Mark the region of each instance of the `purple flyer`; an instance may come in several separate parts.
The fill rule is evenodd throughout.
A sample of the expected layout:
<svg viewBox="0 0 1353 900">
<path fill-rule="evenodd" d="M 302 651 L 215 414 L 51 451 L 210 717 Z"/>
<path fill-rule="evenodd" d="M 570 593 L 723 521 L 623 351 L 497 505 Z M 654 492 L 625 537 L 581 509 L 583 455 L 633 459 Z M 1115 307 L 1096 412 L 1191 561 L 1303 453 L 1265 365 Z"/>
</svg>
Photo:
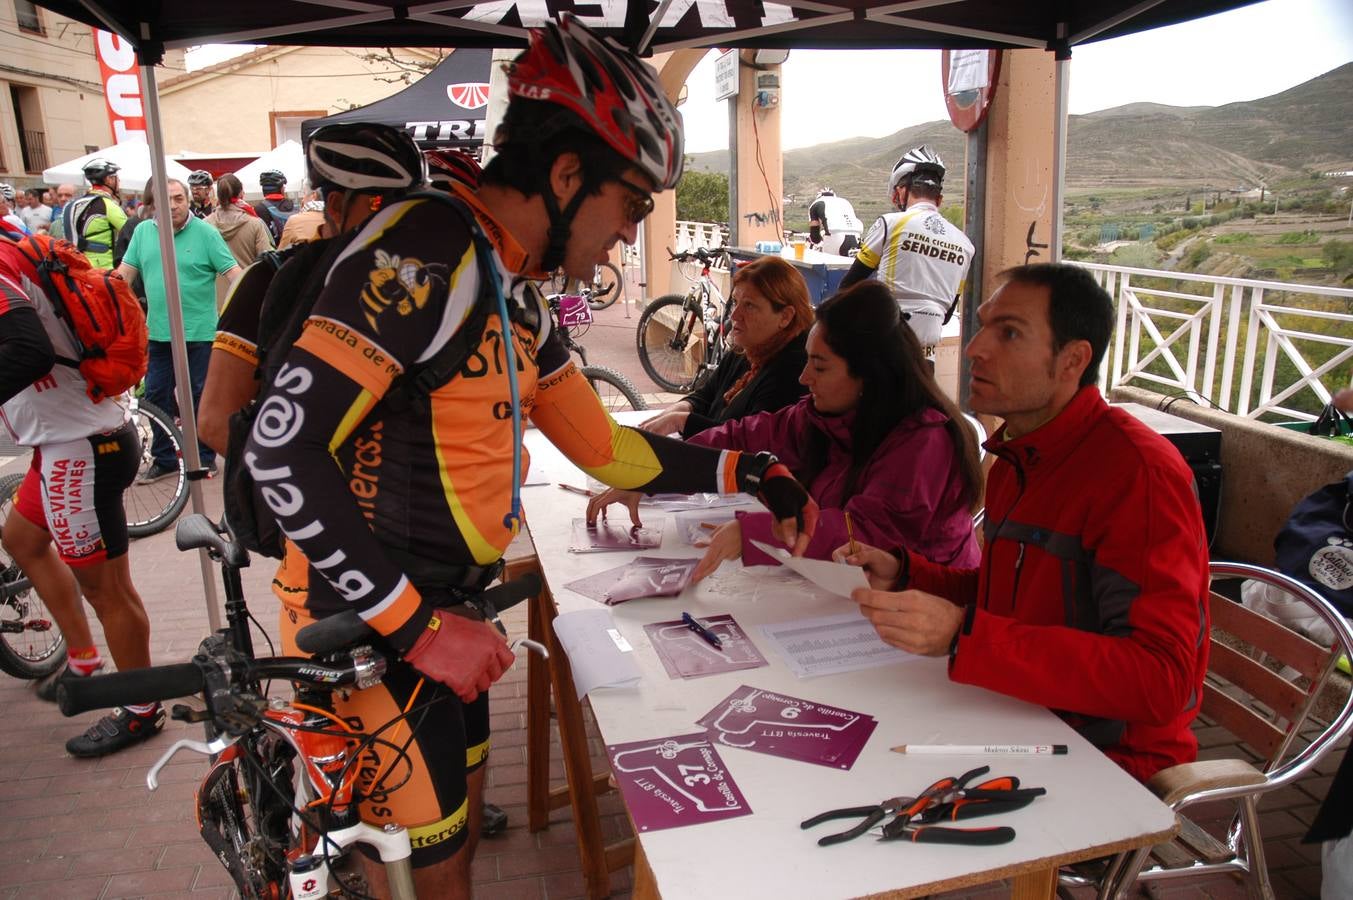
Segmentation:
<svg viewBox="0 0 1353 900">
<path fill-rule="evenodd" d="M 766 660 L 730 614 L 701 617 L 701 623 L 721 640 L 722 647 L 716 649 L 697 635 L 681 621 L 658 622 L 644 626 L 653 647 L 671 678 L 693 678 L 725 672 L 767 666 Z"/>
<path fill-rule="evenodd" d="M 705 734 L 697 733 L 607 746 L 613 776 L 620 789 L 636 829 L 645 832 L 749 815 L 751 810 Z"/>
<path fill-rule="evenodd" d="M 594 526 L 588 526 L 584 518 L 573 519 L 570 551 L 575 553 L 651 549 L 659 547 L 662 541 L 662 527 L 633 527 L 629 525 L 614 525 L 600 519 Z"/>
<path fill-rule="evenodd" d="M 842 769 L 851 768 L 877 724 L 876 720 L 864 714 L 777 694 L 742 685 L 698 721 L 715 743 Z"/>
<path fill-rule="evenodd" d="M 679 538 L 685 543 L 697 547 L 707 546 L 715 529 L 722 525 L 735 519 L 737 510 L 733 508 L 717 508 L 705 510 L 693 510 L 677 512 L 673 517 Z"/>
<path fill-rule="evenodd" d="M 640 556 L 628 564 L 603 571 L 566 584 L 567 588 L 592 599 L 611 605 L 643 597 L 676 596 L 686 587 L 699 560 L 695 559 L 674 559 Z"/>
</svg>

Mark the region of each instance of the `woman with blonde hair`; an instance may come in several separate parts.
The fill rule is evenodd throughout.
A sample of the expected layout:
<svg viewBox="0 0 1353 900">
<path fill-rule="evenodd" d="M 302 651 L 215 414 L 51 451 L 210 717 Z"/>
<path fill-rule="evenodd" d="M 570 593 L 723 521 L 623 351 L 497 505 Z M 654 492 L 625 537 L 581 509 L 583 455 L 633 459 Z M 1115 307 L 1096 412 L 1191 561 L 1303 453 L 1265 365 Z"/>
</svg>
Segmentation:
<svg viewBox="0 0 1353 900">
<path fill-rule="evenodd" d="M 795 404 L 806 391 L 798 378 L 806 362 L 805 337 L 814 320 L 806 281 L 792 265 L 777 256 L 763 256 L 742 267 L 733 277 L 730 344 L 734 354 L 725 357 L 707 383 L 639 427 L 651 432 L 689 437 L 729 420 L 764 412 L 771 412 Z"/>
</svg>

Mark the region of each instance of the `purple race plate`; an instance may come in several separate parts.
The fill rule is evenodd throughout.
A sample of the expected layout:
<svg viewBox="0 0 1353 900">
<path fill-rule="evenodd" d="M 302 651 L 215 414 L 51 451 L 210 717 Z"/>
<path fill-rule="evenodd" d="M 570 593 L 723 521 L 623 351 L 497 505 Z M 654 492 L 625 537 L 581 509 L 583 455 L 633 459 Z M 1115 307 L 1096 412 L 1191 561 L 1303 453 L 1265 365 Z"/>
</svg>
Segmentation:
<svg viewBox="0 0 1353 900">
<path fill-rule="evenodd" d="M 608 746 L 613 776 L 620 789 L 636 829 L 641 832 L 652 831 L 748 815 L 752 812 L 706 735 L 696 733 Z"/>
<path fill-rule="evenodd" d="M 662 527 L 650 528 L 639 528 L 626 525 L 612 525 L 600 519 L 594 526 L 588 526 L 585 518 L 573 519 L 570 551 L 575 553 L 654 549 L 660 546 L 662 541 Z"/>
<path fill-rule="evenodd" d="M 565 328 L 586 325 L 593 322 L 593 316 L 584 296 L 572 294 L 565 294 L 558 297 L 560 325 Z"/>
<path fill-rule="evenodd" d="M 643 597 L 675 596 L 685 588 L 699 559 L 672 559 L 638 556 L 629 564 L 606 570 L 566 584 L 567 588 L 592 599 L 611 605 Z"/>
<path fill-rule="evenodd" d="M 837 768 L 850 769 L 877 724 L 876 720 L 864 714 L 773 693 L 744 685 L 737 689 L 698 721 L 715 743 Z"/>
<path fill-rule="evenodd" d="M 654 648 L 671 678 L 699 677 L 725 672 L 766 666 L 767 662 L 730 614 L 701 617 L 702 624 L 721 639 L 722 647 L 717 649 L 707 643 L 680 621 L 659 622 L 643 626 Z"/>
</svg>

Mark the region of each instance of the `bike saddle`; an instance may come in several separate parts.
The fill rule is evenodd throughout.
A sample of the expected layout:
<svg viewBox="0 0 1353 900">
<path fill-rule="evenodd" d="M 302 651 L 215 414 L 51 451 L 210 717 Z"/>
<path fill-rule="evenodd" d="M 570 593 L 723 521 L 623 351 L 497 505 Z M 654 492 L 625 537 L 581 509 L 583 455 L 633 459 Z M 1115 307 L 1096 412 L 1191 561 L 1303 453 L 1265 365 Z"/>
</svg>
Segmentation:
<svg viewBox="0 0 1353 900">
<path fill-rule="evenodd" d="M 205 548 L 214 551 L 227 566 L 238 569 L 249 565 L 249 555 L 246 549 L 220 533 L 221 529 L 204 515 L 195 513 L 182 518 L 177 524 L 175 534 L 176 546 L 180 551 Z"/>
</svg>

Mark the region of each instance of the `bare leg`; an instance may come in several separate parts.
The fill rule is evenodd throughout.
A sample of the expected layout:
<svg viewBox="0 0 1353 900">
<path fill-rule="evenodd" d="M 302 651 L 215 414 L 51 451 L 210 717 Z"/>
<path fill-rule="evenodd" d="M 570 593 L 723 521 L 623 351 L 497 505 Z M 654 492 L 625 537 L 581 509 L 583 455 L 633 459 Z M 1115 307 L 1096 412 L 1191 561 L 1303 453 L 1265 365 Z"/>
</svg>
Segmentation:
<svg viewBox="0 0 1353 900">
<path fill-rule="evenodd" d="M 62 562 L 48 532 L 34 524 L 14 510 L 3 525 L 3 546 L 29 578 L 34 588 L 47 606 L 70 647 L 82 648 L 92 646 L 94 641 L 83 607 L 76 579 L 70 568 Z"/>
<path fill-rule="evenodd" d="M 480 766 L 477 770 L 467 775 L 468 822 L 467 843 L 466 847 L 470 860 L 474 860 L 481 834 L 483 815 L 483 791 L 485 778 L 487 771 L 487 759 L 484 765 Z"/>
<path fill-rule="evenodd" d="M 106 642 L 119 671 L 148 667 L 151 663 L 149 647 L 149 621 L 143 603 L 131 579 L 129 555 L 124 555 L 95 565 L 74 568 L 76 579 L 103 626 Z"/>
<path fill-rule="evenodd" d="M 470 854 L 467 846 L 450 858 L 434 865 L 414 870 L 414 882 L 418 900 L 468 900 L 471 896 L 469 871 L 470 867 Z M 389 889 L 382 863 L 361 856 L 362 868 L 371 896 L 389 897 Z"/>
</svg>

